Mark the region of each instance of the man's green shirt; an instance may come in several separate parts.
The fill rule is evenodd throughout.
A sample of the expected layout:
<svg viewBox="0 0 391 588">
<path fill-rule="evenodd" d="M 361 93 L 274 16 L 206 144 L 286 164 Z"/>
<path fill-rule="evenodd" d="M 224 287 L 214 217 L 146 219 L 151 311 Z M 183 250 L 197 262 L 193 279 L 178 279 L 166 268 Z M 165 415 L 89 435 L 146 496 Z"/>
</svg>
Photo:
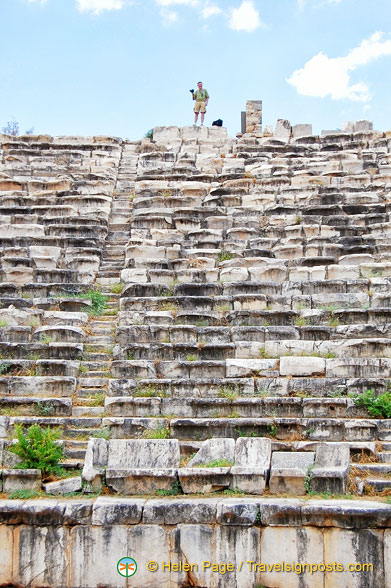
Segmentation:
<svg viewBox="0 0 391 588">
<path fill-rule="evenodd" d="M 209 95 L 206 89 L 202 89 L 202 90 L 197 89 L 194 93 L 193 98 L 197 101 L 204 101 L 208 99 L 209 97 Z"/>
</svg>

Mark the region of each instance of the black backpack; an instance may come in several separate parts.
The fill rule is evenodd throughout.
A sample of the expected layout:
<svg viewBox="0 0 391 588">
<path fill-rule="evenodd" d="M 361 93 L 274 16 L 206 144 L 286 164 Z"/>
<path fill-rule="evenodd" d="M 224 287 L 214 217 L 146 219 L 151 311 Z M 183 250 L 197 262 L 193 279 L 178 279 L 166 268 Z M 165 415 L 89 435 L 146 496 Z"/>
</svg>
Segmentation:
<svg viewBox="0 0 391 588">
<path fill-rule="evenodd" d="M 223 126 L 223 121 L 222 119 L 218 119 L 214 121 L 213 120 L 212 126 L 216 126 L 221 127 Z"/>
</svg>

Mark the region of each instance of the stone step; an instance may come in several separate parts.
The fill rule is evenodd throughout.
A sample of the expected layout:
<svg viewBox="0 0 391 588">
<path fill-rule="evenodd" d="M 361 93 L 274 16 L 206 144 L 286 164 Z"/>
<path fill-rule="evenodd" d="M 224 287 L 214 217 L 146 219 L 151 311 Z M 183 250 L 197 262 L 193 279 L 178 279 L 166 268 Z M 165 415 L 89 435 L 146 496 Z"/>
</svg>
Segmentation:
<svg viewBox="0 0 391 588">
<path fill-rule="evenodd" d="M 120 416 L 162 416 L 167 415 L 179 417 L 200 418 L 229 418 L 233 416 L 240 417 L 266 418 L 281 417 L 320 418 L 365 418 L 369 416 L 366 411 L 357 407 L 352 399 L 296 398 L 269 397 L 265 398 L 250 397 L 242 398 L 233 397 L 232 389 L 222 390 L 222 393 L 231 394 L 231 398 L 218 397 L 200 398 L 166 398 L 162 387 L 150 385 L 146 387 L 138 386 L 134 389 L 134 396 L 121 396 L 117 397 L 107 396 L 105 400 L 105 407 L 107 415 Z"/>
<path fill-rule="evenodd" d="M 82 368 L 86 368 L 90 371 L 95 371 L 93 370 L 102 371 L 107 371 L 111 363 L 111 361 L 84 361 L 80 364 L 84 367 Z"/>
<path fill-rule="evenodd" d="M 105 353 L 97 351 L 84 351 L 83 354 L 83 360 L 90 361 L 100 361 L 107 362 L 111 360 L 112 358 L 110 354 Z"/>
<path fill-rule="evenodd" d="M 78 404 L 82 405 L 84 403 L 88 403 L 91 399 L 98 398 L 107 393 L 107 387 L 91 387 L 85 386 L 77 390 L 77 400 Z"/>
<path fill-rule="evenodd" d="M 78 417 L 87 416 L 103 416 L 104 412 L 104 408 L 102 407 L 82 406 L 77 406 L 72 409 L 72 416 Z"/>
<path fill-rule="evenodd" d="M 378 460 L 381 462 L 390 464 L 390 468 L 391 466 L 391 451 L 382 451 L 378 453 Z M 384 448 L 384 443 L 383 446 Z"/>
<path fill-rule="evenodd" d="M 84 456 L 83 458 L 75 457 L 70 457 L 60 462 L 59 465 L 65 469 L 70 470 L 82 470 L 84 465 Z"/>
<path fill-rule="evenodd" d="M 365 463 L 363 464 L 354 464 L 355 470 L 362 475 L 374 477 L 372 476 L 379 476 L 390 475 L 389 481 L 391 485 L 391 464 L 385 463 Z"/>
<path fill-rule="evenodd" d="M 91 335 L 86 338 L 85 343 L 85 344 L 90 345 L 105 347 L 110 346 L 114 344 L 114 340 L 112 336 L 110 335 Z"/>
<path fill-rule="evenodd" d="M 90 377 L 86 378 L 82 377 L 78 377 L 78 386 L 81 388 L 86 388 L 86 387 L 90 388 L 94 387 L 95 388 L 102 388 L 106 386 L 107 384 L 107 378 L 105 377 L 100 377 L 94 378 Z"/>
<path fill-rule="evenodd" d="M 390 491 L 391 489 L 391 478 L 384 478 L 378 477 L 374 478 L 372 477 L 368 477 L 370 478 L 365 478 L 365 484 L 364 488 L 366 487 L 376 492 Z"/>
</svg>

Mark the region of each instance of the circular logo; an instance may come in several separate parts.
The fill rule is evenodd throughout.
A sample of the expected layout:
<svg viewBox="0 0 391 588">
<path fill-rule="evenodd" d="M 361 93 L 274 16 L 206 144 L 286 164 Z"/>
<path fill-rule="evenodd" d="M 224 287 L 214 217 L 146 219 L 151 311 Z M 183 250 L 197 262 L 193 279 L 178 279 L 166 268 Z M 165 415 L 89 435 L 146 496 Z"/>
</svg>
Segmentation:
<svg viewBox="0 0 391 588">
<path fill-rule="evenodd" d="M 137 569 L 137 564 L 135 560 L 133 558 L 129 557 L 123 557 L 118 561 L 117 566 L 117 570 L 120 575 L 124 577 L 130 577 L 134 575 L 136 573 Z"/>
</svg>

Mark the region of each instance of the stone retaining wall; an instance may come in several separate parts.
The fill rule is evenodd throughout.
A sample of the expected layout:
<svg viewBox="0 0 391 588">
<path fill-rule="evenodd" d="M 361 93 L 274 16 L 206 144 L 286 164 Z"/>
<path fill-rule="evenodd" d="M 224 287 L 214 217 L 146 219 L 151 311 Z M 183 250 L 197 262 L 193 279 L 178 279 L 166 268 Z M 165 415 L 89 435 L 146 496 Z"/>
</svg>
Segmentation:
<svg viewBox="0 0 391 588">
<path fill-rule="evenodd" d="M 194 586 L 201 588 L 343 588 L 385 588 L 391 584 L 391 505 L 377 502 L 348 500 L 255 499 L 231 498 L 181 499 L 153 499 L 115 498 L 102 496 L 94 500 L 42 500 L 36 501 L 0 500 L 0 585 L 5 586 L 68 588 L 94 588 L 131 586 L 138 588 L 168 588 Z M 126 555 L 137 561 L 137 571 L 133 578 L 123 578 L 117 571 L 117 562 Z M 299 571 L 290 571 L 295 564 L 312 564 L 322 571 Z M 369 566 L 369 571 L 346 571 L 349 565 L 358 566 Z M 285 571 L 266 571 L 273 563 L 285 567 Z M 157 572 L 148 571 L 148 561 L 150 566 L 157 565 Z"/>
</svg>

